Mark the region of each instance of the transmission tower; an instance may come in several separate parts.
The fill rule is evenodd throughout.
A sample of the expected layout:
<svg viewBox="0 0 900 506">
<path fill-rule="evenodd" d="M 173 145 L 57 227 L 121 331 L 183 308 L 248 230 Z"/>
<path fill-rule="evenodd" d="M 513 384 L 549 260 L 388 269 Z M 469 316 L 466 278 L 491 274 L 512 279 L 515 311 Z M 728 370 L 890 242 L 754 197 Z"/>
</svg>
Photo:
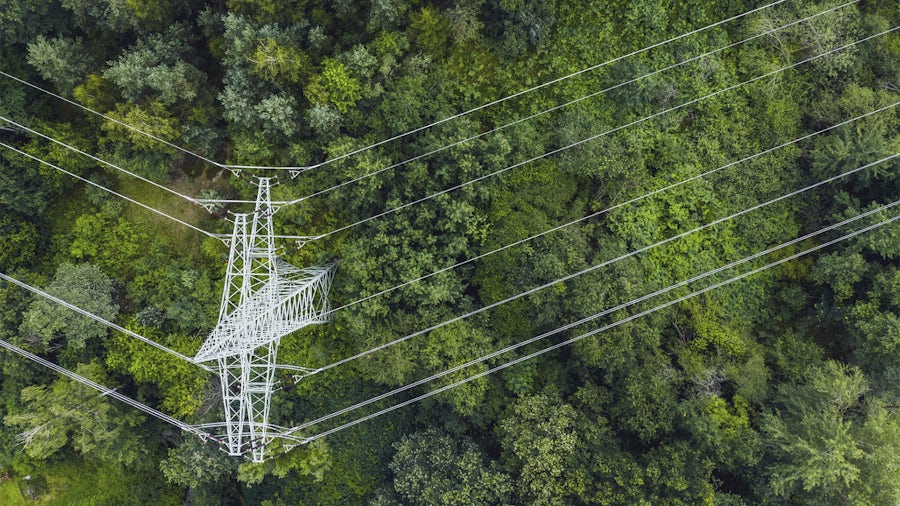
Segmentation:
<svg viewBox="0 0 900 506">
<path fill-rule="evenodd" d="M 224 429 L 225 442 L 229 455 L 242 455 L 250 452 L 254 462 L 263 462 L 266 446 L 274 439 L 280 437 L 281 428 L 270 424 L 268 420 L 276 368 L 283 368 L 303 372 L 309 370 L 296 366 L 282 366 L 277 363 L 277 352 L 281 338 L 308 325 L 329 322 L 331 317 L 331 308 L 327 297 L 334 271 L 334 265 L 301 269 L 282 260 L 276 255 L 269 178 L 260 178 L 254 213 L 235 215 L 224 288 L 218 323 L 193 359 L 197 364 L 212 362 L 220 377 L 224 409 L 224 423 L 210 424 Z"/>
</svg>

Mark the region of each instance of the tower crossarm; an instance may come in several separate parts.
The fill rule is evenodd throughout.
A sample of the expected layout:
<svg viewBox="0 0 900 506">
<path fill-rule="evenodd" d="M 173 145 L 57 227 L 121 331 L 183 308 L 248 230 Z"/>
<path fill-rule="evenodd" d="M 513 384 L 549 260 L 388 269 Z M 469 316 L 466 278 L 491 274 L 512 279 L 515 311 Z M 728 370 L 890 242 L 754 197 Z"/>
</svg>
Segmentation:
<svg viewBox="0 0 900 506">
<path fill-rule="evenodd" d="M 209 336 L 193 360 L 197 363 L 206 362 L 229 356 L 242 354 L 311 324 L 324 323 L 330 320 L 331 309 L 327 295 L 333 273 L 333 266 L 301 269 L 278 260 L 279 277 L 268 282 L 224 317 Z"/>
</svg>

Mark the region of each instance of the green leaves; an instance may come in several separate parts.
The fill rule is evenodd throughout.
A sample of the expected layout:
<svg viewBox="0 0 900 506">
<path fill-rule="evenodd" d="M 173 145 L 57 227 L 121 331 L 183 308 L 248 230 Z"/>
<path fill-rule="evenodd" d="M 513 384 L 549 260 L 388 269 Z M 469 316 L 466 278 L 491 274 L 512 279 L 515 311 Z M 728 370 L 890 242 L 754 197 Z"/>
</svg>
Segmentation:
<svg viewBox="0 0 900 506">
<path fill-rule="evenodd" d="M 160 462 L 160 470 L 167 480 L 172 483 L 187 487 L 196 488 L 206 485 L 212 485 L 223 482 L 237 467 L 237 462 L 218 449 L 207 445 L 198 438 L 190 437 L 177 447 L 169 450 L 168 457 Z"/>
<path fill-rule="evenodd" d="M 132 102 L 142 102 L 149 97 L 169 107 L 177 102 L 189 102 L 196 99 L 205 81 L 205 75 L 188 61 L 191 50 L 185 41 L 187 34 L 186 26 L 176 23 L 164 33 L 156 34 L 141 40 L 134 46 L 122 54 L 104 73 L 104 77 L 118 85 L 125 97 Z"/>
<path fill-rule="evenodd" d="M 61 94 L 69 95 L 77 84 L 83 79 L 91 64 L 90 57 L 81 39 L 69 39 L 61 37 L 49 39 L 39 35 L 34 41 L 28 44 L 28 63 L 34 67 L 44 78 L 54 83 Z"/>
<path fill-rule="evenodd" d="M 68 444 L 88 458 L 97 458 L 110 463 L 128 466 L 133 464 L 144 454 L 143 443 L 135 428 L 142 420 L 141 415 L 129 408 L 116 404 L 89 387 L 68 379 L 59 379 L 50 386 L 35 386 L 22 389 L 22 401 L 25 407 L 21 412 L 7 416 L 3 421 L 21 429 L 19 438 L 29 456 L 41 460 L 46 459 Z M 80 364 L 74 371 L 102 384 L 108 381 L 101 366 L 97 364 Z"/>
<path fill-rule="evenodd" d="M 46 299 L 42 298 L 32 302 L 23 317 L 21 331 L 27 339 L 45 349 L 57 338 L 64 339 L 62 345 L 74 350 L 82 349 L 88 340 L 103 338 L 109 333 L 107 327 Z M 118 312 L 118 305 L 114 302 L 112 280 L 97 267 L 89 264 L 74 265 L 70 264 L 61 264 L 51 284 L 45 289 L 48 293 L 108 320 L 112 320 Z"/>
<path fill-rule="evenodd" d="M 779 411 L 765 416 L 762 423 L 763 432 L 774 444 L 769 455 L 775 459 L 767 468 L 768 483 L 774 496 L 806 504 L 838 501 L 849 498 L 863 499 L 865 493 L 886 485 L 896 493 L 898 487 L 880 481 L 888 478 L 885 473 L 866 474 L 861 470 L 869 468 L 871 459 L 884 459 L 885 452 L 897 454 L 899 450 L 897 438 L 884 432 L 882 424 L 893 425 L 897 421 L 886 418 L 877 400 L 865 400 L 863 396 L 869 388 L 860 370 L 830 361 L 810 373 L 807 383 L 796 385 L 786 385 L 779 389 L 777 400 Z"/>
<path fill-rule="evenodd" d="M 520 398 L 514 405 L 510 413 L 500 424 L 498 432 L 508 465 L 517 471 L 516 490 L 520 500 L 532 504 L 565 504 L 567 499 L 584 491 L 588 477 L 580 460 L 586 448 L 581 431 L 581 420 L 576 410 L 570 405 L 562 403 L 547 394 Z"/>
<path fill-rule="evenodd" d="M 151 385 L 158 388 L 163 410 L 175 417 L 181 419 L 194 415 L 201 406 L 204 391 L 208 386 L 210 375 L 193 364 L 137 340 L 132 337 L 116 332 L 112 337 L 106 362 L 111 369 L 129 373 L 138 383 Z M 174 350 L 189 356 L 194 354 L 198 346 L 197 339 L 181 335 L 165 335 L 158 330 L 131 324 L 128 329 Z"/>
<path fill-rule="evenodd" d="M 499 470 L 497 462 L 485 463 L 486 458 L 483 452 L 468 438 L 453 437 L 437 429 L 431 429 L 402 437 L 393 447 L 397 450 L 389 466 L 394 474 L 393 489 L 412 504 L 421 505 L 485 505 L 503 503 L 509 500 L 512 490 L 512 484 L 508 476 Z"/>
<path fill-rule="evenodd" d="M 344 64 L 335 59 L 326 59 L 323 63 L 323 69 L 321 73 L 313 77 L 304 92 L 307 98 L 314 104 L 331 103 L 340 113 L 346 113 L 362 96 L 362 88 L 360 84 L 350 73 Z"/>
<path fill-rule="evenodd" d="M 268 80 L 282 79 L 294 83 L 298 82 L 304 74 L 308 72 L 309 61 L 305 54 L 295 48 L 280 45 L 277 41 L 270 37 L 260 42 L 250 60 L 253 64 L 253 72 Z"/>
</svg>

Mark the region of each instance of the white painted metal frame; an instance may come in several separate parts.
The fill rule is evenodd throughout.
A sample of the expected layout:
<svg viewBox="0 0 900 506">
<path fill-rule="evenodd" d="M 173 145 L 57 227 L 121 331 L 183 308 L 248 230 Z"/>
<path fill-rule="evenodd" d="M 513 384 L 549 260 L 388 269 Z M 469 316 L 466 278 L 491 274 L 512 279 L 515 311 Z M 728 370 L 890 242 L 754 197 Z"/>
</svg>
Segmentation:
<svg viewBox="0 0 900 506">
<path fill-rule="evenodd" d="M 230 251 L 218 324 L 192 360 L 196 363 L 215 362 L 220 375 L 225 421 L 223 425 L 229 455 L 241 455 L 249 452 L 256 463 L 264 460 L 266 447 L 281 431 L 268 423 L 275 368 L 307 370 L 299 366 L 286 366 L 277 364 L 277 351 L 281 338 L 308 325 L 330 321 L 331 309 L 328 299 L 328 291 L 333 277 L 334 265 L 310 268 L 298 268 L 276 257 L 269 178 L 261 178 L 259 184 L 256 207 L 252 214 L 236 214 L 230 242 Z"/>
</svg>

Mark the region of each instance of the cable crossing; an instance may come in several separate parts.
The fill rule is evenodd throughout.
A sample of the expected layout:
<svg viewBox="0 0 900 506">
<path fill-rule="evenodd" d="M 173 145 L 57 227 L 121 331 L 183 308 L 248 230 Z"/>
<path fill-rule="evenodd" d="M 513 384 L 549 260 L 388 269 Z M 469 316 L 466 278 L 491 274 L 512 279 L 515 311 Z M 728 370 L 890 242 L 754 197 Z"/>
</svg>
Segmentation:
<svg viewBox="0 0 900 506">
<path fill-rule="evenodd" d="M 741 274 L 608 324 L 488 369 L 452 383 L 330 429 L 302 439 L 304 445 L 306 444 L 438 394 L 461 385 L 489 375 L 517 364 L 555 350 L 637 319 L 685 301 L 774 267 L 894 222 L 900 219 L 900 214 L 877 223 L 817 245 Z M 333 414 L 298 426 L 287 431 L 286 436 L 298 431 L 339 415 Z M 514 346 L 520 347 L 542 338 L 562 331 L 575 325 L 571 324 L 530 339 Z M 480 362 L 488 358 L 481 358 L 453 369 L 458 370 L 465 366 Z M 879 207 L 878 212 L 897 205 L 900 201 L 896 201 L 890 205 Z M 614 310 L 608 310 L 589 318 L 593 320 Z M 770 252 L 788 246 L 787 243 L 765 251 Z M 510 350 L 504 349 L 489 355 L 491 357 Z M 751 256 L 756 257 L 763 256 L 767 252 L 762 252 Z M 732 264 L 748 262 L 748 257 Z M 359 404 L 362 406 L 376 401 L 371 400 Z M 340 414 L 356 408 L 351 406 Z M 801 237 L 790 242 L 802 242 Z M 378 400 L 394 394 L 390 392 Z M 403 391 L 413 386 L 402 387 Z M 840 225 L 832 225 L 832 229 Z M 450 373 L 445 371 L 442 376 Z"/>
<path fill-rule="evenodd" d="M 530 295 L 559 283 L 567 281 L 609 265 L 709 228 L 816 188 L 899 157 L 900 153 L 895 153 L 874 162 L 869 163 L 817 182 L 799 189 L 710 222 L 685 232 L 680 233 L 647 246 L 645 246 L 546 283 L 439 323 L 382 344 L 367 350 L 316 369 L 314 373 L 322 372 L 344 364 L 432 331 L 445 326 L 468 318 L 505 304 Z"/>
<path fill-rule="evenodd" d="M 775 75 L 781 72 L 835 53 L 898 30 L 898 26 L 858 40 L 791 64 L 728 87 L 628 123 L 525 160 L 445 189 L 395 207 L 377 214 L 337 228 L 325 233 L 314 236 L 314 239 L 322 239 L 376 219 L 392 214 L 412 206 L 490 178 L 527 164 L 532 163 L 602 137 L 656 118 L 673 111 L 678 110 L 738 88 Z"/>
<path fill-rule="evenodd" d="M 684 38 L 739 19 L 785 2 L 787 0 L 776 0 L 776 1 L 694 30 L 653 44 L 649 46 L 546 82 L 442 119 L 339 156 L 310 166 L 272 166 L 230 165 L 218 162 L 105 114 L 1 70 L 0 75 L 43 93 L 152 139 L 169 147 L 223 169 L 266 169 L 304 171 L 320 167 L 394 141 L 447 122 L 459 118 L 565 80 L 631 57 Z"/>
<path fill-rule="evenodd" d="M 891 104 L 794 139 L 702 173 L 657 189 L 623 202 L 589 214 L 585 216 L 554 227 L 494 249 L 458 262 L 454 264 L 366 296 L 340 306 L 331 311 L 334 313 L 410 285 L 508 249 L 528 242 L 578 223 L 595 218 L 612 211 L 640 201 L 693 181 L 713 174 L 797 143 L 895 107 L 900 103 L 899 101 Z"/>
</svg>

